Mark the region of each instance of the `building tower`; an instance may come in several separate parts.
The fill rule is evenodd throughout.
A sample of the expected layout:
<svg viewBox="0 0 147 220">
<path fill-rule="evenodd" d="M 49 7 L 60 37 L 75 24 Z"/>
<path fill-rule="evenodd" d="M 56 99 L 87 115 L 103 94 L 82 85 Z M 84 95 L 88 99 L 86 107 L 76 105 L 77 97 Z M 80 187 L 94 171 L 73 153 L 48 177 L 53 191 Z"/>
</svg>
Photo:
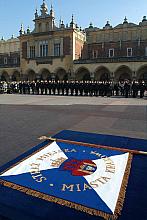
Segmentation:
<svg viewBox="0 0 147 220">
<path fill-rule="evenodd" d="M 35 18 L 34 20 L 35 24 L 35 28 L 34 32 L 37 33 L 44 32 L 53 31 L 55 27 L 55 17 L 54 12 L 52 4 L 51 6 L 50 13 L 48 13 L 48 8 L 45 2 L 45 0 L 43 0 L 43 2 L 40 9 L 41 14 L 39 15 L 38 16 L 38 11 L 36 10 L 35 14 Z"/>
</svg>

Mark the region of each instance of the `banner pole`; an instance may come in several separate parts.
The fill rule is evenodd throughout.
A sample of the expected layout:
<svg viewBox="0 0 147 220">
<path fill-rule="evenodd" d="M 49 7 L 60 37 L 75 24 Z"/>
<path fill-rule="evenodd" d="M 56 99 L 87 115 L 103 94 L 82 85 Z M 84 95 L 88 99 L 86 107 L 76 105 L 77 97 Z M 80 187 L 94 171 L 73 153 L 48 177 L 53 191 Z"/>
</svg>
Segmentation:
<svg viewBox="0 0 147 220">
<path fill-rule="evenodd" d="M 99 148 L 112 150 L 116 150 L 124 152 L 128 152 L 129 153 L 143 155 L 147 155 L 147 152 L 144 151 L 134 150 L 124 148 L 120 148 L 116 147 L 106 146 L 95 144 L 81 142 L 68 140 L 60 139 L 58 139 L 50 137 L 45 136 L 41 136 L 41 137 L 37 139 L 42 140 L 47 140 L 60 142 L 73 144 L 85 146 L 84 145 L 91 147 L 95 147 Z"/>
</svg>

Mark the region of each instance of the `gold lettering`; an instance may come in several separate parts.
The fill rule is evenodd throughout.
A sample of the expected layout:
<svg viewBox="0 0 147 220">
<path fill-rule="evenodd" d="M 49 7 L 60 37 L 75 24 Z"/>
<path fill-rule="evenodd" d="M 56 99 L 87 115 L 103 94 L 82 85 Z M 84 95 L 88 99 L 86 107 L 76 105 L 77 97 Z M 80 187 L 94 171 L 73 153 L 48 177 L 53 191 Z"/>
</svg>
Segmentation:
<svg viewBox="0 0 147 220">
<path fill-rule="evenodd" d="M 40 174 L 36 176 L 33 176 L 32 174 L 32 178 L 36 180 L 36 178 L 41 177 L 43 176 Z"/>
<path fill-rule="evenodd" d="M 31 175 L 38 174 L 40 174 L 40 171 L 38 170 L 36 171 L 32 170 L 34 171 L 30 171 Z"/>
<path fill-rule="evenodd" d="M 115 173 L 115 166 L 106 166 L 106 171 L 105 172 L 111 173 Z"/>
<path fill-rule="evenodd" d="M 108 182 L 111 178 L 107 177 L 101 177 L 97 179 L 91 182 L 90 181 L 90 185 L 94 188 L 95 188 L 99 187 L 99 183 L 104 184 Z"/>
<path fill-rule="evenodd" d="M 101 159 L 106 158 L 108 157 L 104 155 L 103 156 L 102 154 Z"/>
<path fill-rule="evenodd" d="M 38 179 L 35 181 L 40 183 L 47 180 L 47 178 L 46 178 L 42 176 L 41 175 L 40 179 Z"/>
<path fill-rule="evenodd" d="M 100 177 L 106 182 L 107 182 L 112 178 L 107 177 Z"/>
<path fill-rule="evenodd" d="M 52 161 L 51 166 L 56 167 L 58 167 L 67 159 L 62 157 L 61 158 L 57 158 L 57 159 Z"/>
<path fill-rule="evenodd" d="M 74 185 L 73 184 L 69 185 L 63 184 L 62 191 L 64 191 L 68 190 L 72 192 L 73 192 Z"/>
<path fill-rule="evenodd" d="M 96 188 L 100 186 L 99 185 L 95 183 L 93 182 L 95 181 L 91 182 L 90 181 L 90 186 L 91 184 L 92 188 Z"/>
<path fill-rule="evenodd" d="M 32 167 L 37 167 L 35 166 L 39 167 L 41 165 L 39 164 L 33 163 L 29 165 Z"/>
<path fill-rule="evenodd" d="M 53 151 L 52 154 L 53 155 L 57 154 L 59 152 Z"/>
<path fill-rule="evenodd" d="M 77 188 L 77 191 L 80 192 L 81 191 L 80 188 L 80 184 L 76 184 Z"/>
<path fill-rule="evenodd" d="M 92 189 L 88 184 L 84 183 L 84 187 L 83 191 L 86 191 L 87 189 L 91 190 Z"/>
<path fill-rule="evenodd" d="M 51 156 L 51 153 L 48 153 L 43 155 L 38 158 L 37 159 L 37 160 L 41 160 L 42 161 L 47 158 Z"/>
<path fill-rule="evenodd" d="M 107 163 L 114 164 L 114 162 L 109 158 L 107 157 L 102 159 Z"/>
<path fill-rule="evenodd" d="M 102 177 L 101 177 L 97 179 L 97 181 L 103 184 L 105 184 L 105 182 L 104 182 Z"/>
<path fill-rule="evenodd" d="M 74 149 L 70 150 L 71 149 L 64 149 L 64 151 L 69 153 L 72 152 L 78 152 Z"/>
<path fill-rule="evenodd" d="M 91 151 L 90 155 L 91 154 L 93 154 L 97 156 L 97 157 L 101 157 L 103 155 L 95 151 Z"/>
<path fill-rule="evenodd" d="M 107 157 L 108 158 L 103 158 L 104 162 L 105 160 L 106 166 L 106 171 L 104 172 L 115 173 L 115 165 L 113 161 L 109 158 Z"/>
</svg>

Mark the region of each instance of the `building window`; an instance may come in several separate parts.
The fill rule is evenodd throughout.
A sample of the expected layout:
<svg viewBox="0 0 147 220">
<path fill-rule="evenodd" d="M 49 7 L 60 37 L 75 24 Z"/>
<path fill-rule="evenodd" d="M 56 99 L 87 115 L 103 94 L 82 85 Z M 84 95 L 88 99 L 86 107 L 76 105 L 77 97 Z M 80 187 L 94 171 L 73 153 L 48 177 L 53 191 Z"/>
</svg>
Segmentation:
<svg viewBox="0 0 147 220">
<path fill-rule="evenodd" d="M 13 58 L 13 64 L 17 64 L 17 58 L 15 58 L 17 57 Z"/>
<path fill-rule="evenodd" d="M 132 55 L 132 48 L 127 48 L 127 57 L 131 57 Z"/>
<path fill-rule="evenodd" d="M 8 62 L 8 61 L 7 57 L 4 57 L 4 64 L 7 64 Z"/>
<path fill-rule="evenodd" d="M 47 21 L 46 26 L 46 31 L 50 30 L 49 29 L 49 23 Z"/>
<path fill-rule="evenodd" d="M 54 56 L 60 56 L 60 44 L 58 43 L 59 44 L 54 44 Z"/>
<path fill-rule="evenodd" d="M 30 46 L 30 58 L 35 58 L 35 46 Z"/>
<path fill-rule="evenodd" d="M 98 51 L 97 50 L 93 50 L 92 56 L 93 58 L 94 59 L 98 57 Z"/>
<path fill-rule="evenodd" d="M 40 22 L 38 26 L 39 28 L 39 32 L 42 32 L 42 24 Z"/>
<path fill-rule="evenodd" d="M 114 49 L 109 49 L 109 57 L 114 57 Z"/>
<path fill-rule="evenodd" d="M 145 47 L 145 56 L 147 56 L 147 47 Z"/>
<path fill-rule="evenodd" d="M 40 56 L 41 57 L 47 57 L 48 55 L 48 41 L 42 41 L 38 44 L 40 45 L 39 49 L 40 47 L 40 54 L 39 52 Z"/>
</svg>

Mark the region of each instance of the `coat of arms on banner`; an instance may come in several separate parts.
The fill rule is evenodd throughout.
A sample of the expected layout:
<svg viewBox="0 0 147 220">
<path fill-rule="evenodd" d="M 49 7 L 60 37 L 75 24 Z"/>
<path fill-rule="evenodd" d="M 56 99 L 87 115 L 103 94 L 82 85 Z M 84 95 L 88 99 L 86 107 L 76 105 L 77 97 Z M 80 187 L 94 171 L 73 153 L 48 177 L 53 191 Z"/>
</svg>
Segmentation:
<svg viewBox="0 0 147 220">
<path fill-rule="evenodd" d="M 35 153 L 26 158 L 4 172 L 0 176 L 0 183 L 12 188 L 45 200 L 67 206 L 68 207 L 83 211 L 93 215 L 101 216 L 105 219 L 117 219 L 122 209 L 131 166 L 132 155 L 124 152 L 113 150 L 87 146 L 82 146 L 75 144 L 58 142 L 54 142 L 45 146 Z"/>
</svg>

